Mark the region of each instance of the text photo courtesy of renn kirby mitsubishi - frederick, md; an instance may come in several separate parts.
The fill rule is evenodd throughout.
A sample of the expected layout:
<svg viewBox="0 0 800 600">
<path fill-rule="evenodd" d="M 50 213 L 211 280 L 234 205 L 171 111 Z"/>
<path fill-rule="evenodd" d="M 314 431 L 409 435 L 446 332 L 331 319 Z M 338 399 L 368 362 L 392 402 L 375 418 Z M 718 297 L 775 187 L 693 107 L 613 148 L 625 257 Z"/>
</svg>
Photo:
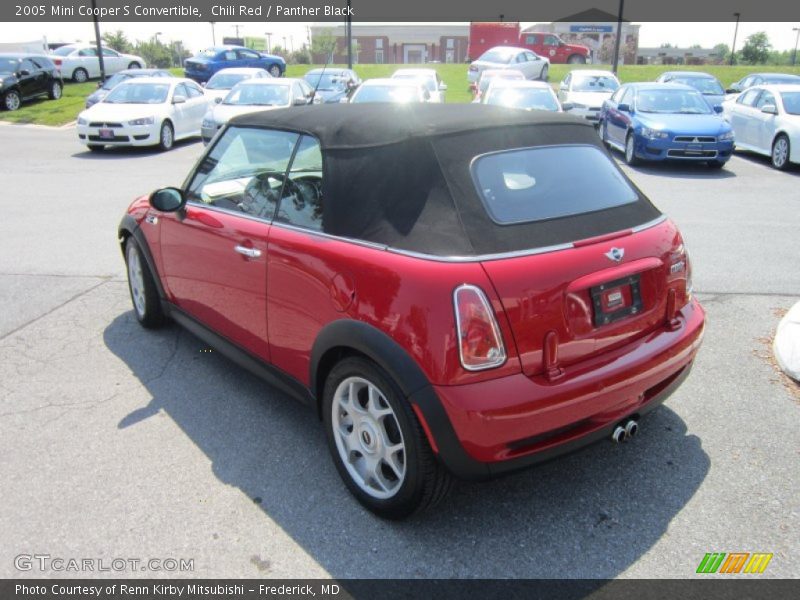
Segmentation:
<svg viewBox="0 0 800 600">
<path fill-rule="evenodd" d="M 311 0 L 280 3 L 246 0 L 14 0 L 0 4 L 0 245 L 0 599 L 81 599 L 448 598 L 621 598 L 783 599 L 798 596 L 800 448 L 800 193 L 800 12 L 779 0 L 710 2 L 638 0 L 480 1 Z"/>
</svg>

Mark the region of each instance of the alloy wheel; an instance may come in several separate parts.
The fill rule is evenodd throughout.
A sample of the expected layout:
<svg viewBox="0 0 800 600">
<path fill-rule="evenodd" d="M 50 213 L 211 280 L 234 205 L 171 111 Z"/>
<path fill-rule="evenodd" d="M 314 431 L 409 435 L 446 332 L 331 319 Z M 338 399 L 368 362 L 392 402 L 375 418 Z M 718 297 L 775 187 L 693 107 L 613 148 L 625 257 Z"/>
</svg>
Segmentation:
<svg viewBox="0 0 800 600">
<path fill-rule="evenodd" d="M 13 91 L 6 94 L 4 102 L 7 110 L 12 111 L 19 109 L 21 101 L 19 95 Z"/>
<path fill-rule="evenodd" d="M 164 122 L 161 128 L 161 145 L 164 149 L 168 150 L 173 146 L 174 140 L 174 136 L 172 128 L 169 123 Z"/>
<path fill-rule="evenodd" d="M 340 458 L 353 482 L 368 495 L 378 499 L 391 498 L 399 491 L 406 477 L 406 456 L 405 445 L 397 417 L 383 393 L 372 383 L 364 378 L 352 376 L 344 379 L 335 390 L 331 409 L 333 435 Z"/>
<path fill-rule="evenodd" d="M 128 275 L 131 293 L 135 310 L 140 318 L 144 318 L 146 309 L 146 301 L 144 277 L 138 251 L 133 245 L 129 245 L 127 253 Z"/>
<path fill-rule="evenodd" d="M 773 143 L 772 158 L 772 162 L 775 167 L 780 169 L 784 167 L 788 159 L 789 149 L 788 140 L 784 137 L 780 137 Z"/>
</svg>

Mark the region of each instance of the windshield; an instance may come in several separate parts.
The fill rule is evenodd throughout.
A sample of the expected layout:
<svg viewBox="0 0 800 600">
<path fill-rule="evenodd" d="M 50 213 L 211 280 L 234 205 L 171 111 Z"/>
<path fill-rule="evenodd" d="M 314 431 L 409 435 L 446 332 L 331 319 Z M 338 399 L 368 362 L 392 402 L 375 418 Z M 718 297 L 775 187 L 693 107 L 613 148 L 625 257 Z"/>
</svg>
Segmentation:
<svg viewBox="0 0 800 600">
<path fill-rule="evenodd" d="M 505 106 L 508 107 L 535 110 L 559 111 L 559 106 L 557 100 L 549 90 L 545 89 L 504 87 L 498 87 L 494 86 L 489 91 L 486 100 L 486 104 Z"/>
<path fill-rule="evenodd" d="M 140 83 L 132 83 L 117 86 L 105 99 L 104 102 L 115 104 L 160 104 L 166 102 L 170 88 L 170 84 Z"/>
<path fill-rule="evenodd" d="M 17 71 L 20 63 L 18 59 L 10 58 L 6 58 L 0 57 L 0 71 L 7 72 L 12 72 L 12 73 Z"/>
<path fill-rule="evenodd" d="M 796 92 L 782 92 L 780 93 L 786 113 L 793 115 L 800 115 L 800 92 Z"/>
<path fill-rule="evenodd" d="M 305 81 L 313 88 L 316 88 L 321 91 L 336 91 L 344 89 L 345 85 L 344 79 L 341 75 L 330 73 L 309 73 L 304 76 Z"/>
<path fill-rule="evenodd" d="M 764 82 L 768 84 L 779 84 L 783 83 L 792 84 L 800 84 L 800 77 L 796 76 L 788 75 L 768 75 L 764 77 Z"/>
<path fill-rule="evenodd" d="M 711 114 L 711 109 L 699 92 L 680 89 L 667 89 L 666 85 L 664 89 L 647 89 L 639 91 L 636 101 L 636 109 L 642 112 L 651 113 L 703 114 Z"/>
<path fill-rule="evenodd" d="M 285 85 L 278 85 L 260 84 L 258 85 L 241 85 L 233 89 L 223 100 L 223 104 L 230 105 L 284 106 L 289 105 L 289 87 Z"/>
<path fill-rule="evenodd" d="M 393 79 L 418 80 L 429 92 L 434 92 L 438 91 L 438 88 L 435 77 L 423 74 L 407 73 L 398 73 L 392 76 Z"/>
<path fill-rule="evenodd" d="M 77 49 L 69 46 L 63 46 L 51 52 L 54 54 L 60 56 L 68 56 Z"/>
<path fill-rule="evenodd" d="M 417 102 L 421 101 L 419 95 L 419 89 L 415 86 L 371 85 L 373 86 L 362 86 L 351 101 L 354 103 L 383 102 L 402 103 Z"/>
<path fill-rule="evenodd" d="M 505 224 L 540 221 L 593 212 L 635 202 L 637 195 L 613 163 L 595 146 L 554 146 L 513 150 L 484 155 L 474 161 L 472 171 L 479 193 L 490 216 L 496 223 Z M 581 177 L 574 177 L 575 164 L 581 165 Z"/>
<path fill-rule="evenodd" d="M 620 85 L 613 77 L 607 76 L 583 76 L 573 79 L 572 87 L 572 91 L 579 92 L 588 92 L 611 93 L 617 89 Z"/>
<path fill-rule="evenodd" d="M 111 90 L 121 83 L 126 80 L 135 77 L 132 75 L 117 73 L 108 78 L 103 84 L 102 88 L 106 90 Z"/>
<path fill-rule="evenodd" d="M 236 84 L 253 76 L 249 74 L 223 74 L 215 74 L 208 82 L 205 89 L 232 89 Z"/>
<path fill-rule="evenodd" d="M 506 50 L 490 49 L 478 58 L 479 61 L 483 61 L 504 64 L 509 63 L 513 55 L 513 53 Z"/>
<path fill-rule="evenodd" d="M 520 71 L 512 69 L 493 72 L 488 73 L 484 71 L 480 79 L 479 86 L 480 90 L 482 93 L 486 91 L 492 79 L 498 78 L 501 79 L 512 79 L 520 80 L 524 79 L 524 75 Z"/>
<path fill-rule="evenodd" d="M 688 85 L 694 88 L 705 95 L 723 95 L 724 91 L 721 85 L 716 79 L 696 77 L 689 77 L 683 78 L 679 77 L 670 80 L 671 83 L 678 83 Z"/>
</svg>

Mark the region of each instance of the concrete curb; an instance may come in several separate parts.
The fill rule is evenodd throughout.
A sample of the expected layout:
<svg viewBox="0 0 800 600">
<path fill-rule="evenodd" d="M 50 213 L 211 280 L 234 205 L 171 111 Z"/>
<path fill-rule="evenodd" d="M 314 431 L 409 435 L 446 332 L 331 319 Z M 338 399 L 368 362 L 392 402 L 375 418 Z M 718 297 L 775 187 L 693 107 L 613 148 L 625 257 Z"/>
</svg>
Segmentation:
<svg viewBox="0 0 800 600">
<path fill-rule="evenodd" d="M 76 121 L 72 121 L 66 124 L 59 126 L 49 126 L 37 124 L 23 123 L 16 123 L 0 120 L 0 126 L 4 126 L 24 128 L 48 130 L 64 130 L 73 128 L 76 124 Z"/>
<path fill-rule="evenodd" d="M 796 381 L 800 382 L 800 302 L 797 302 L 788 312 L 781 321 L 778 326 L 773 344 L 773 353 L 778 364 L 785 374 Z"/>
</svg>

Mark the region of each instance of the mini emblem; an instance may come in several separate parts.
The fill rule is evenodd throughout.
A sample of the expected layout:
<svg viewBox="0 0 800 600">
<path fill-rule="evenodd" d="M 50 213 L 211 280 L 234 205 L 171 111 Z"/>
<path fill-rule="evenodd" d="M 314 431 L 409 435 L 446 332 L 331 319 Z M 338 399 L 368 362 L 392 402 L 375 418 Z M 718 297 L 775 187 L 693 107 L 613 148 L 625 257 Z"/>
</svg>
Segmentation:
<svg viewBox="0 0 800 600">
<path fill-rule="evenodd" d="M 609 252 L 605 253 L 606 257 L 615 262 L 620 262 L 624 256 L 624 248 L 619 248 L 613 247 Z"/>
</svg>

